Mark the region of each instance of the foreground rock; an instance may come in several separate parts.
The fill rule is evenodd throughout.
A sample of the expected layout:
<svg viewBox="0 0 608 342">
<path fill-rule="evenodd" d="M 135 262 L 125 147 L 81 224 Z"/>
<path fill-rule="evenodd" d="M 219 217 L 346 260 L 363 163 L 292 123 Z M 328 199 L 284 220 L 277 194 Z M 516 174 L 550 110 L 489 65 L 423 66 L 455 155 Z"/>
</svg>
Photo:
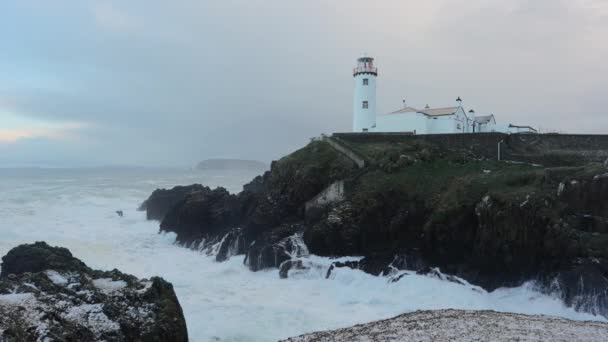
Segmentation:
<svg viewBox="0 0 608 342">
<path fill-rule="evenodd" d="M 398 316 L 394 318 L 333 331 L 319 332 L 292 338 L 285 340 L 291 342 L 343 342 L 404 341 L 559 341 L 608 341 L 608 324 L 597 322 L 584 322 L 544 316 L 530 316 L 526 315 L 485 311 L 439 310 L 441 311 L 419 311 Z"/>
<path fill-rule="evenodd" d="M 2 258 L 2 272 L 0 276 L 0 341 L 188 341 L 187 329 L 182 311 L 171 284 L 160 278 L 140 279 L 116 270 L 106 272 L 93 270 L 77 259 L 65 248 L 51 247 L 42 241 L 34 244 L 17 246 Z"/>
</svg>

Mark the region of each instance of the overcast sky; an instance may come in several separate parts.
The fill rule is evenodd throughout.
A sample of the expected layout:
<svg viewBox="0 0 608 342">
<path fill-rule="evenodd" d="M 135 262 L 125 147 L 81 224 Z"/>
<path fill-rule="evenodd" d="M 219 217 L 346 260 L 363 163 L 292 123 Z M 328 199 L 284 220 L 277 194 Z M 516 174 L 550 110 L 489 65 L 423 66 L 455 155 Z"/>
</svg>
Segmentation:
<svg viewBox="0 0 608 342">
<path fill-rule="evenodd" d="M 0 0 L 0 165 L 87 165 L 110 164 L 151 165 L 191 165 L 204 158 L 225 157 L 270 160 L 279 158 L 323 132 L 349 131 L 352 120 L 352 69 L 358 56 L 365 52 L 374 57 L 379 68 L 378 109 L 380 113 L 398 109 L 404 97 L 410 106 L 451 106 L 459 95 L 467 109 L 475 109 L 478 115 L 495 113 L 499 123 L 526 124 L 541 128 L 576 133 L 608 133 L 608 51 L 608 0 L 293 0 L 190 0 L 168 1 L 134 0 Z"/>
</svg>

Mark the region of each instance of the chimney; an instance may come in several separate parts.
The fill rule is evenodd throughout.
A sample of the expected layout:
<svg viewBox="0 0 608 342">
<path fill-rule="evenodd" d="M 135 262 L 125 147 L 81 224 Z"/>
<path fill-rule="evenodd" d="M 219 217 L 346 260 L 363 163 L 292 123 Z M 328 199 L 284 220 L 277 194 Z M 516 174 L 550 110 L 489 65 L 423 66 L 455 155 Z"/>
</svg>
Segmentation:
<svg viewBox="0 0 608 342">
<path fill-rule="evenodd" d="M 407 107 L 406 102 L 406 100 L 404 99 L 402 100 L 403 104 L 403 108 L 405 109 Z"/>
<path fill-rule="evenodd" d="M 461 107 L 462 105 L 462 100 L 459 96 L 456 100 L 457 104 L 457 107 Z"/>
<path fill-rule="evenodd" d="M 426 103 L 425 109 L 430 109 L 430 106 L 427 104 Z"/>
</svg>

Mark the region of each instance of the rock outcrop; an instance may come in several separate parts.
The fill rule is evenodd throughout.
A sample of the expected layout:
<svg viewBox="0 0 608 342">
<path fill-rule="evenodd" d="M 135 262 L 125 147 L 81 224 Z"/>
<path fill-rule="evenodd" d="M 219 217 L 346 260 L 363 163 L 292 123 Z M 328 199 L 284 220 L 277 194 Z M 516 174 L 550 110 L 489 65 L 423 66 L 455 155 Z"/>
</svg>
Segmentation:
<svg viewBox="0 0 608 342">
<path fill-rule="evenodd" d="M 76 258 L 66 248 L 52 247 L 42 241 L 29 245 L 22 245 L 15 248 L 2 258 L 2 273 L 0 277 L 0 340 L 7 341 L 188 341 L 186 323 L 179 303 L 171 284 L 160 278 L 140 279 L 116 270 L 106 272 L 93 270 Z"/>
<path fill-rule="evenodd" d="M 170 209 L 183 199 L 188 194 L 195 191 L 200 191 L 206 189 L 201 185 L 195 184 L 188 186 L 177 186 L 171 189 L 158 189 L 153 192 L 148 199 L 141 204 L 139 210 L 146 211 L 148 221 L 149 220 L 162 220 Z"/>
<path fill-rule="evenodd" d="M 170 208 L 161 222 L 160 228 L 164 231 L 171 231 L 177 233 L 179 242 L 189 242 L 224 235 L 218 233 L 225 233 L 226 228 L 232 228 L 237 226 L 241 215 L 240 210 L 240 204 L 235 195 L 230 194 L 225 188 L 218 188 L 213 190 L 207 187 L 202 187 L 190 192 L 186 195 L 172 207 Z"/>
<path fill-rule="evenodd" d="M 317 142 L 278 161 L 272 163 L 271 170 L 244 186 L 244 190 L 238 195 L 229 194 L 224 188 L 213 189 L 197 186 L 184 194 L 183 188 L 176 187 L 170 190 L 156 190 L 144 204 L 148 207 L 159 198 L 178 198 L 166 212 L 160 224 L 161 231 L 176 232 L 178 243 L 216 255 L 217 261 L 222 261 L 235 254 L 247 254 L 246 263 L 253 271 L 274 267 L 279 267 L 281 263 L 295 257 L 307 254 L 303 249 L 302 234 L 304 230 L 305 203 L 310 200 L 332 184 L 343 179 L 357 167 L 353 162 L 337 153 L 325 143 Z M 163 205 L 154 206 L 165 208 L 169 201 L 162 201 Z"/>
<path fill-rule="evenodd" d="M 531 316 L 527 315 L 486 311 L 440 310 L 436 311 L 419 311 L 402 315 L 389 319 L 331 331 L 313 333 L 287 339 L 285 342 L 344 342 L 407 341 L 564 341 L 600 341 L 608 339 L 608 324 L 597 322 L 583 322 L 545 316 Z"/>
<path fill-rule="evenodd" d="M 205 188 L 185 196 L 169 210 L 161 225 L 161 230 L 177 232 L 180 244 L 222 254 L 217 260 L 224 260 L 234 254 L 246 254 L 245 263 L 254 271 L 271 267 L 281 268 L 283 276 L 287 276 L 291 268 L 300 266 L 298 253 L 287 242 L 298 233 L 310 254 L 335 257 L 363 255 L 362 261 L 336 264 L 332 267 L 353 267 L 375 275 L 389 275 L 396 270 L 410 270 L 424 273 L 438 267 L 443 273 L 454 275 L 490 291 L 503 286 L 517 286 L 528 280 L 536 280 L 542 291 L 558 294 L 570 305 L 580 310 L 608 316 L 608 288 L 604 278 L 608 256 L 608 174 L 600 163 L 561 167 L 545 168 L 534 165 L 487 160 L 469 150 L 448 150 L 423 141 L 412 143 L 352 143 L 348 146 L 367 161 L 363 170 L 324 141 L 314 141 L 304 148 L 272 164 L 271 170 L 246 185 L 241 193 L 233 195 L 222 189 Z"/>
</svg>

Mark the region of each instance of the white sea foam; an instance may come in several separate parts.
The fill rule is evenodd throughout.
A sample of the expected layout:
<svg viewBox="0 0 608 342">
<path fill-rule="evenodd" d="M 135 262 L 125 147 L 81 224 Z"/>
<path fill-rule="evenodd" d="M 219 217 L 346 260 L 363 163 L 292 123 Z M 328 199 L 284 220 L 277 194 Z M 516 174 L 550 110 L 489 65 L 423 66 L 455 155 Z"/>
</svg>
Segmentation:
<svg viewBox="0 0 608 342">
<path fill-rule="evenodd" d="M 65 276 L 53 270 L 47 270 L 46 273 L 47 277 L 56 285 L 66 285 L 70 282 L 69 281 Z"/>
<path fill-rule="evenodd" d="M 126 282 L 121 280 L 117 281 L 114 281 L 110 278 L 101 278 L 99 279 L 94 279 L 93 282 L 94 286 L 101 290 L 103 293 L 107 294 L 111 294 L 124 288 L 128 285 L 127 284 Z"/>
<path fill-rule="evenodd" d="M 120 330 L 120 325 L 107 317 L 103 311 L 103 307 L 102 304 L 82 304 L 82 305 L 70 307 L 66 313 L 62 315 L 64 319 L 75 322 L 86 322 L 86 325 L 92 329 L 94 333 L 100 333 Z"/>
<path fill-rule="evenodd" d="M 107 270 L 116 268 L 139 277 L 161 276 L 173 283 L 187 319 L 191 341 L 271 341 L 308 332 L 337 328 L 384 318 L 419 309 L 487 309 L 532 314 L 544 314 L 576 319 L 599 319 L 590 315 L 576 312 L 563 306 L 559 300 L 535 292 L 530 285 L 488 293 L 473 286 L 461 285 L 432 277 L 409 274 L 396 283 L 349 269 L 336 269 L 328 280 L 324 278 L 331 259 L 310 256 L 303 260 L 311 269 L 291 271 L 289 279 L 280 280 L 277 270 L 252 273 L 243 264 L 243 256 L 234 257 L 223 263 L 216 263 L 213 257 L 174 245 L 174 234 L 158 234 L 158 222 L 146 222 L 144 213 L 135 210 L 154 188 L 193 183 L 227 186 L 230 191 L 235 192 L 254 175 L 243 173 L 204 174 L 191 172 L 142 170 L 113 171 L 101 170 L 37 170 L 22 172 L 0 170 L 0 256 L 18 244 L 43 240 L 51 244 L 69 248 L 73 254 L 93 268 Z M 103 316 L 87 316 L 104 324 Z M 115 210 L 124 210 L 124 218 L 115 214 Z M 81 317 L 75 311 L 73 317 Z"/>
</svg>

